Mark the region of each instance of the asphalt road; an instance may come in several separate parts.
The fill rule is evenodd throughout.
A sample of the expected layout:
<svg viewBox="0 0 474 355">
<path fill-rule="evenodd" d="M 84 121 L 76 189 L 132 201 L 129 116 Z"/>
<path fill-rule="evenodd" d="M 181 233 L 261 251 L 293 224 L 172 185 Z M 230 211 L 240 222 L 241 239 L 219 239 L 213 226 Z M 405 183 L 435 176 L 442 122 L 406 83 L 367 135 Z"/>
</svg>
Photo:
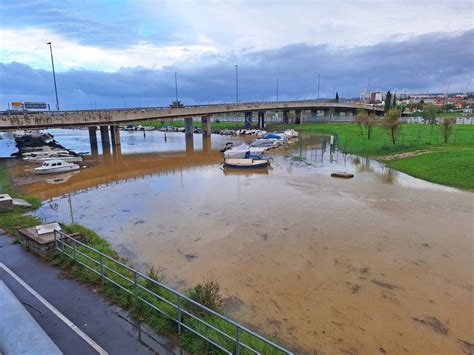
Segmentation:
<svg viewBox="0 0 474 355">
<path fill-rule="evenodd" d="M 60 278 L 58 270 L 43 262 L 37 257 L 27 252 L 18 244 L 13 243 L 14 239 L 6 235 L 0 229 L 0 261 L 55 308 L 75 325 L 68 326 L 62 319 L 27 290 L 21 281 L 17 280 L 0 266 L 0 277 L 38 323 L 64 354 L 98 354 L 101 348 L 110 354 L 175 354 L 180 353 L 172 344 L 160 337 L 143 339 L 147 344 L 138 340 L 136 328 L 123 318 L 124 313 L 117 308 L 109 305 L 91 290 L 75 281 Z M 76 326 L 99 346 L 99 351 L 91 345 L 73 329 Z"/>
</svg>

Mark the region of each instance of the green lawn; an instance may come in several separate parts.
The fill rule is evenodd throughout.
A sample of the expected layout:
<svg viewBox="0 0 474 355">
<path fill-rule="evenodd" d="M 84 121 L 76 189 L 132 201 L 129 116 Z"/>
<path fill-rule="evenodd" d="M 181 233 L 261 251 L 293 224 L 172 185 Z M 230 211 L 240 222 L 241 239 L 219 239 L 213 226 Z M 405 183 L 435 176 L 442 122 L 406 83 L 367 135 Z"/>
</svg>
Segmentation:
<svg viewBox="0 0 474 355">
<path fill-rule="evenodd" d="M 7 168 L 3 162 L 0 162 L 0 184 L 2 185 L 3 191 L 12 197 L 25 199 L 32 204 L 32 208 L 0 208 L 0 228 L 6 231 L 8 234 L 16 237 L 18 234 L 17 230 L 20 228 L 32 227 L 40 223 L 39 218 L 24 214 L 27 212 L 36 209 L 40 206 L 40 200 L 35 197 L 21 194 L 11 187 Z"/>
<path fill-rule="evenodd" d="M 421 124 L 406 124 L 402 126 L 401 132 L 395 145 L 393 145 L 388 132 L 378 127 L 374 128 L 372 137 L 369 141 L 364 127 L 361 134 L 359 126 L 355 124 L 312 124 L 295 125 L 291 126 L 299 131 L 310 134 L 331 134 L 337 136 L 337 144 L 342 151 L 362 156 L 379 157 L 405 152 L 421 150 L 432 150 L 433 153 L 392 161 L 388 165 L 411 175 L 430 181 L 460 188 L 474 190 L 474 125 L 455 125 L 447 144 L 444 143 L 440 127 Z M 280 125 L 274 128 L 282 128 Z"/>
<path fill-rule="evenodd" d="M 399 160 L 387 163 L 387 165 L 410 175 L 437 183 L 461 188 L 465 189 L 474 190 L 474 148 L 454 148 L 444 151 L 437 151 L 432 153 Z"/>
<path fill-rule="evenodd" d="M 139 122 L 135 124 L 137 125 L 148 126 L 152 126 L 158 128 L 165 126 L 184 127 L 184 121 L 180 120 L 163 120 L 165 121 L 159 120 L 161 121 L 155 121 Z M 239 129 L 244 127 L 244 119 L 238 122 L 225 122 L 221 121 L 217 122 L 213 121 L 211 123 L 211 130 L 235 129 Z M 202 124 L 198 121 L 193 121 L 193 128 L 202 128 Z"/>
</svg>

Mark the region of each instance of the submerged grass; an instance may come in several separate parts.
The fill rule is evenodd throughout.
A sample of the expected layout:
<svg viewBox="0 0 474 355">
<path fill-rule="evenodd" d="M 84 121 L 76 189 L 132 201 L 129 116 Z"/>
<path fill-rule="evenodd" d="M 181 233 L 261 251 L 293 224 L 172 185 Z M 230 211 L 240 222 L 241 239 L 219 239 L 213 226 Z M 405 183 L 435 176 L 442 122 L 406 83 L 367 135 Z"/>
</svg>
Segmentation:
<svg viewBox="0 0 474 355">
<path fill-rule="evenodd" d="M 89 249 L 77 244 L 76 249 L 76 259 L 94 269 L 96 273 L 79 264 L 75 264 L 67 255 L 57 251 L 52 253 L 48 257 L 49 262 L 60 268 L 76 280 L 98 289 L 104 298 L 130 312 L 136 320 L 147 323 L 157 332 L 175 339 L 183 349 L 194 354 L 219 354 L 223 352 L 183 327 L 182 335 L 178 337 L 178 329 L 175 321 L 178 317 L 178 309 L 174 305 L 178 305 L 178 296 L 164 287 L 158 285 L 143 277 L 139 277 L 135 285 L 134 274 L 128 269 L 103 258 L 104 268 L 102 274 L 117 284 L 101 280 L 99 261 L 100 255 Z M 235 326 L 181 298 L 179 301 L 183 310 L 181 317 L 183 321 L 187 326 L 212 340 L 230 351 L 234 351 L 234 343 L 223 334 L 235 337 L 237 330 Z M 188 291 L 188 295 L 201 303 L 207 304 L 220 314 L 222 301 L 219 294 L 219 287 L 214 281 L 195 286 Z M 79 225 L 64 226 L 65 233 L 80 233 L 88 239 L 89 246 L 125 264 L 107 242 L 102 239 L 95 233 Z M 264 354 L 280 354 L 282 353 L 250 334 L 241 330 L 240 341 Z M 70 246 L 66 246 L 64 250 L 68 255 L 72 256 L 75 250 Z M 219 330 L 214 330 L 192 316 L 198 317 Z M 149 272 L 148 276 L 153 279 L 159 279 L 155 272 Z M 241 354 L 251 353 L 242 348 Z M 86 254 L 81 256 L 77 251 Z M 152 307 L 158 307 L 160 312 Z"/>
<path fill-rule="evenodd" d="M 474 190 L 474 125 L 455 125 L 447 144 L 444 143 L 440 126 L 433 126 L 422 124 L 404 124 L 395 145 L 391 143 L 389 132 L 379 127 L 374 127 L 371 140 L 367 139 L 366 131 L 361 132 L 360 128 L 355 124 L 318 124 L 312 123 L 302 125 L 282 126 L 286 128 L 292 127 L 301 132 L 314 135 L 329 134 L 336 136 L 337 144 L 340 150 L 344 152 L 369 157 L 379 157 L 427 149 L 430 153 L 408 158 L 404 158 L 385 163 L 389 166 L 413 176 L 437 183 L 469 190 Z"/>
</svg>

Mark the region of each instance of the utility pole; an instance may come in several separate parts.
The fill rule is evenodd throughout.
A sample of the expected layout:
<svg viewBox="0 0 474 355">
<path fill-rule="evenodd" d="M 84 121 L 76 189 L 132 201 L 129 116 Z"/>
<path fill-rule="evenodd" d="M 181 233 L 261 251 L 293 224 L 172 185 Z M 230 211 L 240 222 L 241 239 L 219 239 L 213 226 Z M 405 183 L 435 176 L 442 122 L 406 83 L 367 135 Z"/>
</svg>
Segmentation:
<svg viewBox="0 0 474 355">
<path fill-rule="evenodd" d="M 318 78 L 317 89 L 317 98 L 319 101 L 320 95 L 320 74 L 317 74 Z"/>
<path fill-rule="evenodd" d="M 46 44 L 50 46 L 50 51 L 52 67 L 53 75 L 54 86 L 55 90 L 56 102 L 56 108 L 58 112 L 60 110 L 59 105 L 58 94 L 57 90 L 57 86 L 55 72 L 54 62 L 52 48 L 52 42 L 47 42 Z"/>
</svg>

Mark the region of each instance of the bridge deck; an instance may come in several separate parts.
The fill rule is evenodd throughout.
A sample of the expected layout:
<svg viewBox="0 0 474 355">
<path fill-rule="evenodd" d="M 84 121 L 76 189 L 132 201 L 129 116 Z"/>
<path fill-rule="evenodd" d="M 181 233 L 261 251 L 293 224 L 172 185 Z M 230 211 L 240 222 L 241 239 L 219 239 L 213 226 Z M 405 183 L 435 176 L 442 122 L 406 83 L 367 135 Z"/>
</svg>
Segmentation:
<svg viewBox="0 0 474 355">
<path fill-rule="evenodd" d="M 202 106 L 189 106 L 177 108 L 142 108 L 72 111 L 67 111 L 32 113 L 28 113 L 21 115 L 0 115 L 0 130 L 25 129 L 34 129 L 58 127 L 83 126 L 100 126 L 130 123 L 136 121 L 146 121 L 162 119 L 175 119 L 179 118 L 223 114 L 265 111 L 300 110 L 328 110 L 333 109 L 337 112 L 350 112 L 354 113 L 361 108 L 375 112 L 379 114 L 383 113 L 383 109 L 359 103 L 324 103 L 317 101 L 294 101 L 290 102 L 272 102 L 206 105 Z"/>
</svg>

